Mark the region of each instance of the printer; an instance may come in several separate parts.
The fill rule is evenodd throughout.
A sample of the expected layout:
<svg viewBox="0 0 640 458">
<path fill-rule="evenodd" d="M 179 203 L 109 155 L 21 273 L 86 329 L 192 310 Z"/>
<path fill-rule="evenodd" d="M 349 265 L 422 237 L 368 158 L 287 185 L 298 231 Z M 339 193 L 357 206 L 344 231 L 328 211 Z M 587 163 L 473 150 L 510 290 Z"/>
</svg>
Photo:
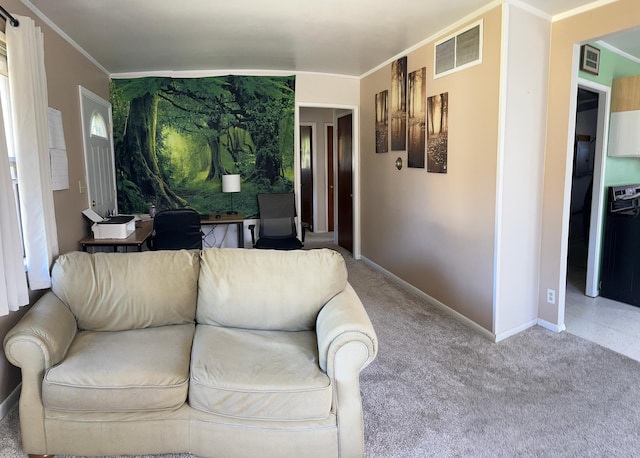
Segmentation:
<svg viewBox="0 0 640 458">
<path fill-rule="evenodd" d="M 103 218 L 91 209 L 83 210 L 83 214 L 89 218 L 93 223 L 91 227 L 92 232 L 95 239 L 124 239 L 131 235 L 135 230 L 135 215 L 117 215 L 106 218 Z"/>
</svg>

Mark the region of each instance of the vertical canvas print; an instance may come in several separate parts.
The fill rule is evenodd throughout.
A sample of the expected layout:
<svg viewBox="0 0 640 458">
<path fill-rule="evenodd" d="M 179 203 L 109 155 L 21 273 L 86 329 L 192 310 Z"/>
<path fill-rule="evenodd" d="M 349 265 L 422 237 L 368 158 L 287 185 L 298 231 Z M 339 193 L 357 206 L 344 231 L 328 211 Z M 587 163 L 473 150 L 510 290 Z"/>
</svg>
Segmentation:
<svg viewBox="0 0 640 458">
<path fill-rule="evenodd" d="M 406 150 L 407 121 L 406 104 L 407 78 L 407 57 L 403 57 L 393 62 L 391 66 L 391 151 L 402 151 Z"/>
<path fill-rule="evenodd" d="M 375 129 L 376 153 L 384 153 L 388 152 L 388 90 L 375 94 Z"/>
<path fill-rule="evenodd" d="M 448 93 L 428 97 L 427 106 L 428 117 L 427 121 L 428 131 L 427 154 L 427 171 L 437 173 L 447 173 L 448 147 Z"/>
<path fill-rule="evenodd" d="M 408 167 L 415 168 L 425 168 L 425 122 L 426 114 L 425 110 L 426 100 L 426 67 L 413 72 L 408 75 L 408 85 L 409 89 L 408 96 L 408 145 L 407 149 L 408 153 Z"/>
<path fill-rule="evenodd" d="M 294 125 L 295 77 L 229 76 L 220 77 L 184 78 L 153 77 L 129 79 L 113 79 L 110 89 L 110 98 L 113 109 L 115 163 L 119 210 L 123 213 L 146 213 L 152 204 L 159 210 L 189 207 L 204 215 L 231 210 L 230 195 L 222 192 L 222 175 L 238 173 L 241 177 L 241 191 L 232 196 L 234 209 L 247 218 L 258 214 L 256 194 L 268 192 L 292 192 L 294 176 Z"/>
</svg>

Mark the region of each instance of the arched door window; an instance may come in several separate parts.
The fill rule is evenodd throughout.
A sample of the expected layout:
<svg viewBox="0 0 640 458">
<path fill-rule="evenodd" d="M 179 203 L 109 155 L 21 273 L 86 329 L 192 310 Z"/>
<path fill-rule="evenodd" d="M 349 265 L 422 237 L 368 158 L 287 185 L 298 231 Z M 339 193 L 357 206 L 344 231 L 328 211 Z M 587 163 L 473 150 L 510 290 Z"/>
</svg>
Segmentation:
<svg viewBox="0 0 640 458">
<path fill-rule="evenodd" d="M 103 117 L 97 112 L 93 112 L 91 119 L 91 123 L 90 132 L 91 136 L 94 136 L 102 138 L 107 139 L 107 131 L 106 124 Z"/>
</svg>

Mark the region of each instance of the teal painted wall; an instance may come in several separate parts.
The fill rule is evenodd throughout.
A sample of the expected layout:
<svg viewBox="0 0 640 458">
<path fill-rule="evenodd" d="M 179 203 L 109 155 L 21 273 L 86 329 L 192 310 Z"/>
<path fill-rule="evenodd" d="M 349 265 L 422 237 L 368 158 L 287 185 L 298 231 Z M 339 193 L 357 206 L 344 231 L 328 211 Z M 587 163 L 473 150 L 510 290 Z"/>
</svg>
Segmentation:
<svg viewBox="0 0 640 458">
<path fill-rule="evenodd" d="M 581 71 L 579 73 L 580 78 L 592 81 L 611 87 L 614 78 L 625 77 L 640 74 L 640 63 L 635 62 L 598 45 L 595 43 L 590 43 L 592 46 L 601 49 L 599 75 L 594 75 Z M 640 158 L 615 158 L 606 156 L 605 164 L 605 187 L 625 184 L 640 183 Z"/>
</svg>

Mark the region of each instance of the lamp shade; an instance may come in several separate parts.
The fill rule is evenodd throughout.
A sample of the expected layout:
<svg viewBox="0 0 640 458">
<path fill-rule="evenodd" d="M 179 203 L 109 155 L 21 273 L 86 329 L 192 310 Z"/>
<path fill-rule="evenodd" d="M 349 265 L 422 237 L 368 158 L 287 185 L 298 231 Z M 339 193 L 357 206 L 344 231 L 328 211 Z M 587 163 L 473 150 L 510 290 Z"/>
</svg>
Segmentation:
<svg viewBox="0 0 640 458">
<path fill-rule="evenodd" d="M 233 192 L 240 192 L 241 188 L 240 174 L 233 174 L 229 175 L 222 175 L 222 192 L 226 193 Z"/>
</svg>

